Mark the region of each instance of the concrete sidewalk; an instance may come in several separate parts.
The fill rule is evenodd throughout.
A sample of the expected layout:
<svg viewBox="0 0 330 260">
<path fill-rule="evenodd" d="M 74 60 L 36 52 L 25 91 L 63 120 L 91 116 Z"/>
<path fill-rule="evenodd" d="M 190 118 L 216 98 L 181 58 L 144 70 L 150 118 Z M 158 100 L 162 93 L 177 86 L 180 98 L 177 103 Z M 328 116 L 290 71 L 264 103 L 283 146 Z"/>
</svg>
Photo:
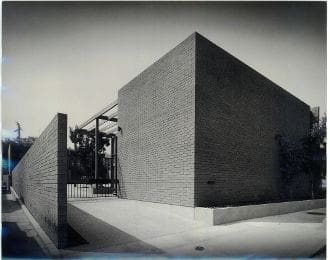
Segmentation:
<svg viewBox="0 0 330 260">
<path fill-rule="evenodd" d="M 11 258 L 43 258 L 47 257 L 47 256 L 41 246 L 43 243 L 41 239 L 36 232 L 34 228 L 18 202 L 11 194 L 2 194 L 2 257 Z"/>
<path fill-rule="evenodd" d="M 75 256 L 118 256 L 118 254 L 128 254 L 190 257 L 194 256 L 235 257 L 309 257 L 325 246 L 326 241 L 325 216 L 325 209 L 312 210 L 276 216 L 267 217 L 218 226 L 208 226 L 202 223 L 171 214 L 161 209 L 156 209 L 143 203 L 126 200 L 110 199 L 106 200 L 70 202 L 68 206 L 68 220 L 73 229 L 81 236 L 82 243 L 60 251 L 66 257 Z"/>
</svg>

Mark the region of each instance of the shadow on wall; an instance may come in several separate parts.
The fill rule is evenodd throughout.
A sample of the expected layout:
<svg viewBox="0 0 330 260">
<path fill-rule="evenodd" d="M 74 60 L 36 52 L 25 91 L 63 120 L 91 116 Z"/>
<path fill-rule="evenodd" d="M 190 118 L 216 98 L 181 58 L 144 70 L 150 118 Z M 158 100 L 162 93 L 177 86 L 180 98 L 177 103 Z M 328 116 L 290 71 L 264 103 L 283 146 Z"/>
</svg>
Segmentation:
<svg viewBox="0 0 330 260">
<path fill-rule="evenodd" d="M 118 197 L 121 198 L 127 198 L 126 195 L 126 194 L 125 190 L 123 190 L 120 188 L 124 186 L 124 181 L 123 181 L 121 165 L 119 158 L 117 156 L 117 171 L 118 187 Z"/>
<path fill-rule="evenodd" d="M 84 252 L 120 253 L 129 253 L 152 254 L 161 254 L 163 251 L 109 224 L 81 210 L 69 203 L 68 204 L 68 223 L 88 244 L 65 248 L 73 251 Z"/>
</svg>

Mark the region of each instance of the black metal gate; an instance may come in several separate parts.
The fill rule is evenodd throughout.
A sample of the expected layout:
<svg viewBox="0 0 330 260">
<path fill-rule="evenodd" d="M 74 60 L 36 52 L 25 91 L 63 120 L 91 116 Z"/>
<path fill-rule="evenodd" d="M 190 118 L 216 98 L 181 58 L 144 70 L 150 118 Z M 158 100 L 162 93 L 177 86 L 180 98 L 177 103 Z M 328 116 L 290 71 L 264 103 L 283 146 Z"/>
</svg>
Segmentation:
<svg viewBox="0 0 330 260">
<path fill-rule="evenodd" d="M 68 178 L 67 187 L 67 198 L 86 198 L 109 197 L 113 197 L 118 195 L 118 190 L 117 167 L 117 136 L 113 135 L 110 140 L 111 148 L 111 152 L 110 157 L 106 157 L 99 161 L 98 162 L 100 165 L 102 162 L 102 166 L 106 168 L 107 173 L 105 178 L 95 178 L 95 176 L 100 176 L 97 174 L 92 174 L 79 176 L 79 178 L 69 178 L 73 174 L 69 174 Z"/>
<path fill-rule="evenodd" d="M 116 181 L 108 179 L 88 179 L 90 180 L 70 181 L 68 182 L 67 189 L 67 197 L 70 198 L 87 198 L 108 197 L 117 196 L 117 190 L 116 192 L 117 183 Z"/>
</svg>

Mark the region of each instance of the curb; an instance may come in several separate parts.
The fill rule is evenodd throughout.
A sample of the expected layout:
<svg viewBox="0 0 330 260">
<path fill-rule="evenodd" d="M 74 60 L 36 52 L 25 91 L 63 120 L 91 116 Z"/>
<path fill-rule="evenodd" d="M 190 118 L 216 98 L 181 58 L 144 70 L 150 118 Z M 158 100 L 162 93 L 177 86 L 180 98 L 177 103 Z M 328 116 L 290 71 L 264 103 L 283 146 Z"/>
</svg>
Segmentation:
<svg viewBox="0 0 330 260">
<path fill-rule="evenodd" d="M 60 253 L 60 252 L 56 247 L 55 245 L 48 236 L 43 230 L 26 207 L 22 201 L 20 199 L 15 191 L 11 186 L 10 190 L 19 203 L 28 219 L 32 225 L 39 237 L 36 237 L 36 240 L 39 245 L 45 254 L 45 255 L 50 257 L 53 258 L 63 258 L 63 257 Z"/>
</svg>

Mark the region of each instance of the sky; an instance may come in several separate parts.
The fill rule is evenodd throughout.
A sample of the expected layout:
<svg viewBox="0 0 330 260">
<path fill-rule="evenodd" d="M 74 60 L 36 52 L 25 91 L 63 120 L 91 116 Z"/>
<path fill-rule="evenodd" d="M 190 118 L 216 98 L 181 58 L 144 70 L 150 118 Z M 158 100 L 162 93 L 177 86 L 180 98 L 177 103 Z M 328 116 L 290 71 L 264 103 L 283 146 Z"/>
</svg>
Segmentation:
<svg viewBox="0 0 330 260">
<path fill-rule="evenodd" d="M 312 107 L 320 105 L 322 115 L 326 110 L 326 2 L 283 2 L 279 3 L 245 2 L 138 2 L 79 2 L 3 2 L 2 17 L 2 135 L 6 137 L 15 135 L 16 121 L 21 122 L 23 136 L 39 136 L 57 112 L 68 114 L 68 126 L 74 126 L 81 123 L 116 99 L 118 90 L 149 66 L 194 32 L 198 32 Z"/>
</svg>

